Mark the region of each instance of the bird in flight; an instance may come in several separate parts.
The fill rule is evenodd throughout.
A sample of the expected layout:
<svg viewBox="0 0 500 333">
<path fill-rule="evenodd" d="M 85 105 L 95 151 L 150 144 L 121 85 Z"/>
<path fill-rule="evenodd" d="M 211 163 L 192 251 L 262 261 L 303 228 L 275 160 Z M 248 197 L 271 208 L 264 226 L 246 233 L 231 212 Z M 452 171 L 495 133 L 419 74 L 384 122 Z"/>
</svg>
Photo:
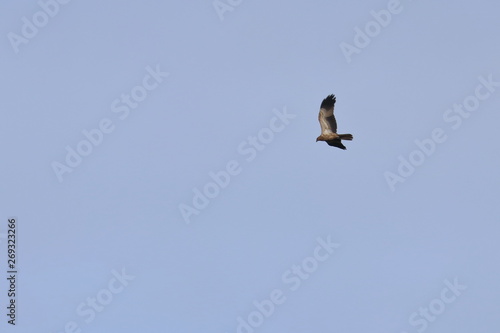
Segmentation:
<svg viewBox="0 0 500 333">
<path fill-rule="evenodd" d="M 328 96 L 323 100 L 321 104 L 319 113 L 318 118 L 321 128 L 321 135 L 317 137 L 316 141 L 325 141 L 328 145 L 336 147 L 344 150 L 347 148 L 342 144 L 341 140 L 353 140 L 352 134 L 337 134 L 337 125 L 336 120 L 334 114 L 334 106 L 337 98 L 333 94 Z"/>
</svg>

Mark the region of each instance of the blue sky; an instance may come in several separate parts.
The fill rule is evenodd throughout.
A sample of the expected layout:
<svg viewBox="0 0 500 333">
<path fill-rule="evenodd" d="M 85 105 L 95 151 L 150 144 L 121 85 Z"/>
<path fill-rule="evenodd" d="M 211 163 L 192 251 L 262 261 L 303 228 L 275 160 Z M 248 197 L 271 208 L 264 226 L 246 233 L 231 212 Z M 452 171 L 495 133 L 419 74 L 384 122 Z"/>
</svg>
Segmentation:
<svg viewBox="0 0 500 333">
<path fill-rule="evenodd" d="M 464 1 L 456 5 L 420 0 L 287 2 L 234 0 L 182 2 L 91 2 L 44 0 L 2 4 L 0 25 L 2 33 L 0 148 L 3 154 L 1 184 L 0 267 L 7 277 L 7 218 L 17 217 L 17 264 L 16 329 L 20 332 L 133 332 L 151 330 L 179 332 L 368 332 L 490 332 L 499 324 L 498 256 L 500 163 L 497 133 L 500 86 L 499 5 L 492 1 Z M 320 134 L 317 113 L 322 99 L 333 93 L 337 96 L 336 115 L 340 133 L 354 134 L 345 152 L 314 140 Z M 1 279 L 2 329 L 14 330 L 7 322 L 7 279 Z"/>
</svg>

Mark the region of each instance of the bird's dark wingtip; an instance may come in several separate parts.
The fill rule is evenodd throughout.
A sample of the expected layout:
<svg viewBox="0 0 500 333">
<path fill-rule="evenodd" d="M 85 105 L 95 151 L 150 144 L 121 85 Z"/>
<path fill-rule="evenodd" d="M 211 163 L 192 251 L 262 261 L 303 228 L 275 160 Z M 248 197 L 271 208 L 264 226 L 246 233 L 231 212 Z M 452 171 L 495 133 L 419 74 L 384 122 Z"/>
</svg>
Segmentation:
<svg viewBox="0 0 500 333">
<path fill-rule="evenodd" d="M 336 102 L 336 98 L 334 94 L 330 94 L 332 95 L 328 95 L 322 102 L 320 107 L 323 108 L 328 109 L 334 106 L 335 102 Z"/>
</svg>

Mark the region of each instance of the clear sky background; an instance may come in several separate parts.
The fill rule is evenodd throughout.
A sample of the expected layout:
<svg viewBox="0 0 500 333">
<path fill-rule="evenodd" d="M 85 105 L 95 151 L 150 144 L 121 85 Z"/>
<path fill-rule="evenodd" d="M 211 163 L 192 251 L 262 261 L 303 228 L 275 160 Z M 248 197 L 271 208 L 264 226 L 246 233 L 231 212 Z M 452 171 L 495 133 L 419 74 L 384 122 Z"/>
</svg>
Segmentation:
<svg viewBox="0 0 500 333">
<path fill-rule="evenodd" d="M 43 0 L 2 3 L 1 8 L 0 146 L 2 151 L 0 249 L 0 328 L 14 330 L 7 322 L 6 219 L 17 216 L 17 332 L 208 332 L 212 333 L 323 332 L 495 332 L 500 324 L 499 211 L 500 162 L 498 132 L 500 97 L 499 3 L 492 1 L 463 1 L 456 3 L 423 0 L 379 1 L 221 1 L 219 14 L 211 1 L 71 1 L 65 4 Z M 317 113 L 322 99 L 333 93 L 337 95 L 336 114 L 340 133 L 353 133 L 346 152 L 314 140 L 320 134 Z M 216 185 L 211 174 L 218 174 L 220 185 Z M 232 174 L 219 173 L 229 167 Z M 87 156 L 66 156 L 80 152 Z"/>
</svg>

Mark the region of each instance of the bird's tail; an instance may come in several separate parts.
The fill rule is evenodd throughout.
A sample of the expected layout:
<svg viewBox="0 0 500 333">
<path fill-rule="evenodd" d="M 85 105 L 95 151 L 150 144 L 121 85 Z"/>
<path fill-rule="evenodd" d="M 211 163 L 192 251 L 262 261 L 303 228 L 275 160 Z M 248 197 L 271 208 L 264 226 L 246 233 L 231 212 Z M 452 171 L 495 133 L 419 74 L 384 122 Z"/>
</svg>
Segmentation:
<svg viewBox="0 0 500 333">
<path fill-rule="evenodd" d="M 353 140 L 353 135 L 351 134 L 339 134 L 339 139 L 344 140 Z"/>
</svg>

